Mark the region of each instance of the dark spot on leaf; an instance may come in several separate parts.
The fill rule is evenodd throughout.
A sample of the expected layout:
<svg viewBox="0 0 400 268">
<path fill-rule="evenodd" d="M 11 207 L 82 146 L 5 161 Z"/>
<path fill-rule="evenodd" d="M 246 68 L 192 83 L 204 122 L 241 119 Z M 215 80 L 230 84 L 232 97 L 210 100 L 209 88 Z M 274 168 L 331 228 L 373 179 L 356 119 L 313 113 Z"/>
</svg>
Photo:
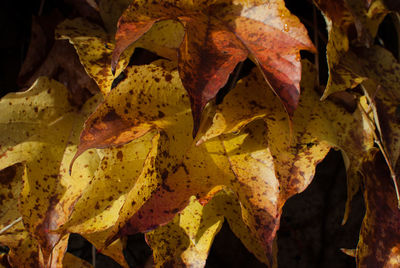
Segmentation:
<svg viewBox="0 0 400 268">
<path fill-rule="evenodd" d="M 172 210 L 172 213 L 175 214 L 179 212 L 179 210 L 180 209 L 176 208 Z"/>
<path fill-rule="evenodd" d="M 167 74 L 165 77 L 165 80 L 168 82 L 172 80 L 172 75 L 171 74 Z"/>
<path fill-rule="evenodd" d="M 121 117 L 114 111 L 116 110 L 112 109 L 102 118 L 102 121 L 106 122 L 113 121 L 116 119 L 118 119 Z"/>
<path fill-rule="evenodd" d="M 0 184 L 5 185 L 7 185 L 12 181 L 16 174 L 17 168 L 16 166 L 10 166 L 0 171 Z"/>
<path fill-rule="evenodd" d="M 166 170 L 164 170 L 161 175 L 162 180 L 165 180 L 168 176 L 168 171 Z"/>
<path fill-rule="evenodd" d="M 117 157 L 121 162 L 123 159 L 123 155 L 122 151 L 118 151 L 117 156 Z"/>
</svg>

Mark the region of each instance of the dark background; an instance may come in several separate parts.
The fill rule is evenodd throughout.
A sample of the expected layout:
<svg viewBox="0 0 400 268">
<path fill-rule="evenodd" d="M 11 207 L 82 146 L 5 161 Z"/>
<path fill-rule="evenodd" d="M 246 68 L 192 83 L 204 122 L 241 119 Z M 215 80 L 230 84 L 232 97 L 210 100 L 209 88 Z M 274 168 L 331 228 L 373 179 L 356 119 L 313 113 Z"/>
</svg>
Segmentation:
<svg viewBox="0 0 400 268">
<path fill-rule="evenodd" d="M 280 229 L 278 233 L 279 260 L 279 267 L 355 267 L 354 258 L 348 256 L 341 252 L 341 248 L 356 248 L 359 230 L 365 210 L 361 194 L 357 195 L 353 203 L 353 209 L 348 222 L 341 227 L 346 198 L 346 183 L 345 170 L 340 152 L 331 151 L 323 162 L 318 165 L 316 175 L 311 185 L 302 193 L 291 198 L 284 206 Z M 0 51 L 1 55 L 0 72 L 0 92 L 2 96 L 8 92 L 21 90 L 24 86 L 18 77 L 20 70 L 26 56 L 31 39 L 32 17 L 44 17 L 55 13 L 55 9 L 60 18 L 74 17 L 82 15 L 75 9 L 80 0 L 66 0 L 26 1 L 2 0 L 0 11 Z M 234 235 L 226 223 L 216 237 L 208 258 L 206 267 L 266 267 L 254 258 Z M 314 11 L 310 1 L 286 0 L 287 6 L 294 14 L 298 16 L 308 29 L 312 40 L 314 40 L 314 29 L 318 30 L 320 77 L 321 85 L 326 84 L 327 74 L 325 48 L 327 37 L 325 22 L 318 10 Z M 129 264 L 133 267 L 142 267 L 150 257 L 151 251 L 146 244 L 142 233 L 129 237 L 125 254 Z M 71 235 L 68 251 L 92 263 L 92 246 L 79 235 Z M 393 41 L 395 30 L 389 19 L 386 19 L 380 29 L 377 42 L 383 42 L 388 49 L 397 54 L 397 42 Z M 96 252 L 96 267 L 120 267 L 114 261 Z M 315 56 L 308 53 L 302 53 L 302 57 L 306 57 L 315 61 Z M 252 66 L 246 64 L 241 74 L 246 73 Z M 44 53 L 52 45 L 47 43 L 43 48 Z"/>
</svg>

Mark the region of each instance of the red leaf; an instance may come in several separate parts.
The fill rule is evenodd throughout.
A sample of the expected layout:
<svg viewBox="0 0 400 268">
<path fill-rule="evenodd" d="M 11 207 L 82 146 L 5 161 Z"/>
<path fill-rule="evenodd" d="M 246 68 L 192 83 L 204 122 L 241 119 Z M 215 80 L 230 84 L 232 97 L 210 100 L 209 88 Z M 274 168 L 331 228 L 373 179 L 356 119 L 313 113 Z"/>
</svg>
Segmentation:
<svg viewBox="0 0 400 268">
<path fill-rule="evenodd" d="M 165 3 L 146 1 L 140 2 L 134 1 L 124 13 L 120 19 L 116 36 L 116 47 L 113 54 L 112 67 L 114 69 L 122 52 L 132 43 L 136 41 L 158 21 L 170 19 L 178 20 L 185 26 L 186 34 L 179 49 L 178 62 L 180 75 L 183 84 L 190 96 L 194 121 L 194 134 L 196 134 L 199 126 L 202 111 L 208 101 L 215 97 L 221 87 L 225 85 L 231 72 L 239 62 L 245 60 L 247 56 L 251 56 L 260 68 L 265 78 L 279 97 L 291 118 L 298 104 L 300 89 L 299 85 L 301 74 L 300 56 L 299 51 L 303 49 L 315 50 L 307 35 L 306 30 L 299 20 L 286 9 L 283 0 L 274 0 L 267 3 L 263 1 L 239 1 L 240 4 L 227 1 L 217 4 L 209 4 L 206 0 L 194 5 L 171 0 Z"/>
</svg>

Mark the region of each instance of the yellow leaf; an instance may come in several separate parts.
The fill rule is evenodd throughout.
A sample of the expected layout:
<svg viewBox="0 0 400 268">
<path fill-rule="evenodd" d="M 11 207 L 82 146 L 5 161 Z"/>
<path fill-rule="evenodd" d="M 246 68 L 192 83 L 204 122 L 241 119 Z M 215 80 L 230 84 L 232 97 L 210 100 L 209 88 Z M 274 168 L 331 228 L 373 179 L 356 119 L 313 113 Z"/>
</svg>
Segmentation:
<svg viewBox="0 0 400 268">
<path fill-rule="evenodd" d="M 126 195 L 136 183 L 136 181 L 144 168 L 144 164 L 147 157 L 152 146 L 152 140 L 155 133 L 150 133 L 122 147 L 99 150 L 102 155 L 102 159 L 89 184 L 82 195 L 76 203 L 73 211 L 68 222 L 61 227 L 69 232 L 82 234 L 102 231 L 113 226 L 117 220 L 119 212 L 126 199 Z"/>
<path fill-rule="evenodd" d="M 105 248 L 104 246 L 106 238 L 110 236 L 112 230 L 110 229 L 96 232 L 82 234 L 84 238 L 85 238 L 90 242 L 103 254 L 110 257 L 111 258 L 125 268 L 128 268 L 129 266 L 126 261 L 123 252 L 123 247 L 124 249 L 126 243 L 122 239 L 118 239 L 111 244 L 109 245 Z"/>
<path fill-rule="evenodd" d="M 66 221 L 76 200 L 81 194 L 98 164 L 98 159 L 93 151 L 88 151 L 77 163 L 78 169 L 73 172 L 71 177 L 68 173 L 69 162 L 75 153 L 78 134 L 87 115 L 91 112 L 98 101 L 98 97 L 88 101 L 80 113 L 68 103 L 68 93 L 64 86 L 43 76 L 36 81 L 29 91 L 18 93 L 11 93 L 0 100 L 0 109 L 3 115 L 0 125 L 3 130 L 0 136 L 1 143 L 0 170 L 16 163 L 25 162 L 25 167 L 23 178 L 23 187 L 21 193 L 19 208 L 26 230 L 38 241 L 46 263 L 53 249 L 62 238 L 60 234 L 50 232 Z"/>
<path fill-rule="evenodd" d="M 204 267 L 208 254 L 210 248 L 214 237 L 221 227 L 223 222 L 223 215 L 216 216 L 214 211 L 209 208 L 210 203 L 204 207 L 193 197 L 187 207 L 168 224 L 153 231 L 146 234 L 146 240 L 153 250 L 153 258 L 156 267 L 165 267 L 169 265 L 175 266 L 198 267 Z"/>
<path fill-rule="evenodd" d="M 92 266 L 91 264 L 82 259 L 75 256 L 70 253 L 67 252 L 63 260 L 62 267 L 65 268 L 91 268 Z"/>
<path fill-rule="evenodd" d="M 373 111 L 375 124 L 380 135 L 381 140 L 393 169 L 395 168 L 400 154 L 400 105 L 400 64 L 396 58 L 387 50 L 379 46 L 375 46 L 369 49 L 360 50 L 359 59 L 358 61 L 363 65 L 366 75 L 369 79 L 363 83 L 364 92 Z"/>
<path fill-rule="evenodd" d="M 101 26 L 92 23 L 81 18 L 77 18 L 73 20 L 67 20 L 57 26 L 56 33 L 56 39 L 67 39 L 75 48 L 81 62 L 89 76 L 95 80 L 104 96 L 110 91 L 114 77 L 111 71 L 111 56 L 114 46 L 114 45 L 110 40 L 108 35 Z M 122 56 L 121 60 L 116 69 L 116 75 L 118 76 L 127 65 L 133 50 L 129 48 Z"/>
<path fill-rule="evenodd" d="M 236 196 L 231 192 L 221 191 L 214 196 L 209 203 L 203 206 L 197 201 L 195 197 L 190 198 L 190 204 L 182 211 L 168 224 L 146 234 L 146 240 L 153 249 L 153 257 L 156 267 L 164 267 L 170 265 L 192 267 L 204 267 L 211 245 L 216 234 L 220 230 L 225 216 L 235 233 L 252 252 L 258 252 L 257 256 L 266 263 L 266 260 L 262 248 L 257 240 L 251 235 L 250 231 L 241 219 L 241 208 Z"/>
<path fill-rule="evenodd" d="M 304 167 L 309 166 L 314 167 L 319 162 L 330 147 L 339 148 L 344 152 L 344 156 L 349 172 L 349 196 L 348 207 L 351 197 L 358 191 L 358 182 L 356 175 L 362 162 L 363 157 L 373 145 L 373 136 L 367 122 L 368 118 L 360 110 L 356 110 L 353 115 L 330 101 L 320 102 L 318 93 L 314 91 L 315 70 L 309 62 L 303 62 L 302 97 L 293 118 L 292 134 L 290 136 L 289 123 L 283 110 L 273 94 L 271 94 L 267 87 L 259 83 L 261 78 L 256 72 L 238 82 L 237 86 L 228 94 L 217 108 L 210 127 L 199 140 L 198 144 L 225 133 L 233 133 L 238 131 L 246 124 L 258 118 L 264 118 L 268 128 L 268 145 L 274 158 L 275 169 L 283 176 L 295 179 L 299 172 L 303 172 L 303 176 L 308 177 L 313 173 L 313 167 L 306 173 Z M 303 191 L 311 181 L 299 181 L 295 189 L 286 184 L 282 189 L 289 189 L 287 199 L 294 193 Z M 292 169 L 287 168 L 289 160 L 294 161 L 294 165 Z M 316 157 L 312 162 L 308 154 Z M 246 88 L 257 88 L 257 90 L 250 90 Z M 349 214 L 347 210 L 345 217 Z"/>
<path fill-rule="evenodd" d="M 0 180 L 3 186 L 2 191 L 3 198 L 2 199 L 3 205 L 0 214 L 0 244 L 9 247 L 10 251 L 7 255 L 8 262 L 14 267 L 39 267 L 44 265 L 43 255 L 40 246 L 24 227 L 22 222 L 22 218 L 18 210 L 17 205 L 22 185 L 23 166 L 18 164 L 0 171 Z M 67 246 L 68 235 L 62 238 L 60 242 L 51 250 L 51 256 L 50 261 L 46 264 L 59 267 L 62 263 Z"/>
<path fill-rule="evenodd" d="M 22 181 L 23 169 L 23 165 L 17 164 L 6 168 L 0 171 L 0 182 L 2 186 L 0 189 L 0 229 L 2 234 L 7 226 L 12 227 L 13 222 L 19 222 L 20 214 L 18 210 L 18 200 L 22 187 L 23 182 Z"/>
<path fill-rule="evenodd" d="M 183 132 L 173 131 L 179 128 L 185 127 L 192 124 L 186 115 L 190 115 L 190 106 L 188 106 L 189 101 L 180 81 L 177 69 L 175 64 L 162 59 L 149 65 L 139 66 L 132 66 L 126 70 L 127 78 L 123 81 L 112 91 L 107 96 L 104 101 L 89 118 L 86 122 L 82 134 L 77 156 L 86 150 L 93 147 L 101 148 L 126 144 L 134 139 L 142 136 L 153 129 L 163 129 L 169 136 L 173 134 L 175 139 L 180 141 L 182 148 L 191 143 L 192 138 L 187 133 Z M 182 151 L 177 148 L 170 148 L 173 150 Z"/>
<path fill-rule="evenodd" d="M 136 47 L 143 47 L 163 57 L 171 59 L 176 59 L 177 55 L 177 50 L 183 38 L 184 33 L 183 26 L 179 23 L 171 20 L 158 23 L 136 43 L 123 53 L 117 66 L 115 76 L 111 73 L 111 55 L 115 45 L 111 40 L 110 35 L 104 31 L 102 27 L 80 18 L 72 20 L 66 20 L 57 27 L 56 36 L 59 39 L 67 39 L 75 48 L 81 62 L 89 76 L 95 80 L 103 94 L 106 95 L 111 89 L 114 78 L 121 74 L 123 70 L 127 65 L 133 52 Z M 111 3 L 114 1 L 101 1 Z"/>
</svg>

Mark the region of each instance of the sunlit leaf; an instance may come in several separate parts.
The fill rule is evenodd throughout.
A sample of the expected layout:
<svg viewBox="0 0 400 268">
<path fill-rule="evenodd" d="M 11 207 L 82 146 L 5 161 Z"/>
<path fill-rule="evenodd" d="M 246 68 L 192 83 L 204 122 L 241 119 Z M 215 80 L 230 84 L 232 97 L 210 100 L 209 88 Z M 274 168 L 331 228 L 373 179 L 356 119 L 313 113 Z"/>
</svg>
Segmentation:
<svg viewBox="0 0 400 268">
<path fill-rule="evenodd" d="M 301 84 L 303 93 L 298 109 L 293 118 L 293 133 L 290 134 L 289 125 L 284 112 L 280 106 L 275 100 L 273 95 L 265 85 L 263 90 L 259 82 L 263 77 L 255 73 L 238 82 L 238 86 L 228 94 L 217 108 L 210 127 L 199 140 L 200 143 L 225 133 L 234 133 L 238 131 L 246 124 L 258 118 L 264 118 L 267 124 L 270 142 L 268 143 L 274 156 L 274 161 L 286 176 L 296 178 L 296 173 L 309 166 L 307 154 L 311 153 L 313 155 L 318 152 L 318 148 L 326 146 L 341 149 L 345 154 L 345 159 L 349 174 L 349 202 L 358 189 L 357 173 L 362 162 L 362 158 L 373 145 L 373 136 L 367 122 L 368 118 L 358 109 L 352 114 L 330 101 L 320 102 L 318 93 L 314 91 L 315 70 L 309 62 L 303 62 L 303 79 Z M 298 163 L 292 169 L 286 168 L 288 158 Z M 307 181 L 293 192 L 304 190 L 308 184 Z M 249 91 L 247 87 L 259 87 L 259 90 Z M 268 103 L 262 100 L 270 100 Z"/>
<path fill-rule="evenodd" d="M 82 259 L 75 256 L 70 253 L 67 252 L 64 257 L 63 262 L 62 264 L 64 268 L 91 268 L 92 266 L 91 264 Z"/>
<path fill-rule="evenodd" d="M 66 221 L 76 200 L 81 194 L 89 180 L 93 171 L 93 167 L 97 167 L 98 161 L 93 151 L 89 151 L 76 163 L 78 168 L 70 176 L 68 172 L 69 163 L 75 152 L 79 132 L 86 117 L 95 106 L 99 98 L 91 99 L 79 113 L 68 103 L 68 93 L 64 86 L 52 80 L 42 77 L 37 80 L 30 90 L 22 93 L 11 93 L 0 100 L 0 109 L 3 115 L 1 125 L 2 131 L 0 137 L 2 146 L 1 153 L 0 169 L 19 163 L 25 162 L 25 168 L 23 178 L 23 186 L 20 199 L 19 208 L 26 229 L 34 239 L 38 240 L 44 259 L 45 263 L 62 236 L 50 231 L 55 229 Z"/>
<path fill-rule="evenodd" d="M 111 89 L 114 76 L 111 72 L 111 56 L 114 46 L 109 37 L 102 27 L 81 18 L 77 18 L 73 20 L 67 20 L 57 26 L 56 33 L 56 38 L 61 39 L 67 39 L 75 48 L 81 62 L 89 76 L 95 80 L 103 94 L 106 95 Z M 130 56 L 133 51 L 128 49 L 122 56 L 117 68 L 116 75 L 119 75 L 129 62 Z"/>
<path fill-rule="evenodd" d="M 259 66 L 265 78 L 280 98 L 289 114 L 292 115 L 298 103 L 300 90 L 299 85 L 301 70 L 299 53 L 301 49 L 315 49 L 307 36 L 306 30 L 299 20 L 286 9 L 284 1 L 274 0 L 267 3 L 263 1 L 223 1 L 219 2 L 199 1 L 170 1 L 164 2 L 134 1 L 120 18 L 116 35 L 116 47 L 113 53 L 113 63 L 115 67 L 121 54 L 130 44 L 136 41 L 145 33 L 151 29 L 155 22 L 171 19 L 180 21 L 185 27 L 185 36 L 179 48 L 178 63 L 180 76 L 183 84 L 189 94 L 194 120 L 194 134 L 198 130 L 201 113 L 206 103 L 215 97 L 220 88 L 224 86 L 230 74 L 238 63 L 245 60 L 249 54 Z"/>
</svg>

